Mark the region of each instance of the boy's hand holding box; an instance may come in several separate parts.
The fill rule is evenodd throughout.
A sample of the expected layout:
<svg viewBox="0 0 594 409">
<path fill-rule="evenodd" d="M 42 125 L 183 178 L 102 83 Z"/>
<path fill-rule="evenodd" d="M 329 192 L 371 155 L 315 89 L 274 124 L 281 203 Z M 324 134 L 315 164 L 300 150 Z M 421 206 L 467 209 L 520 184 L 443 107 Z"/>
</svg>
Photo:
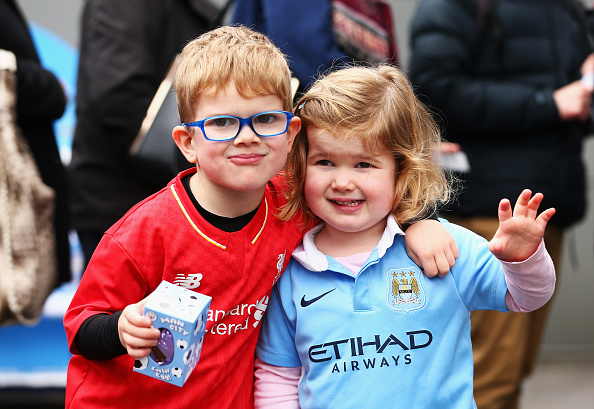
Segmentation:
<svg viewBox="0 0 594 409">
<path fill-rule="evenodd" d="M 152 319 L 154 327 L 160 330 L 161 334 L 158 345 L 154 347 L 150 355 L 136 360 L 134 366 L 134 371 L 139 372 L 151 377 L 179 386 L 183 385 L 198 362 L 203 342 L 206 324 L 211 297 L 185 289 L 176 285 L 163 281 L 147 299 L 144 309 L 144 315 Z"/>
</svg>

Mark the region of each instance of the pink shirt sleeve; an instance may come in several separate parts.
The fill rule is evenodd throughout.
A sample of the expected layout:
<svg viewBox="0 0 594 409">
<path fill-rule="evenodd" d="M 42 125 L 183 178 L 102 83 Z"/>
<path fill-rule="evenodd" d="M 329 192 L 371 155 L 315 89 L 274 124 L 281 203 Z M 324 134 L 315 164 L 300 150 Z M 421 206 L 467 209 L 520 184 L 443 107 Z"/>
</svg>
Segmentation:
<svg viewBox="0 0 594 409">
<path fill-rule="evenodd" d="M 511 310 L 517 312 L 526 312 L 533 311 L 541 307 L 551 298 L 554 291 L 556 278 L 554 265 L 546 249 L 543 241 L 534 254 L 525 261 L 512 263 L 502 261 L 503 268 L 508 289 L 506 296 L 506 307 Z"/>
<path fill-rule="evenodd" d="M 299 409 L 298 396 L 298 386 L 301 375 L 301 367 L 281 367 L 268 364 L 256 358 L 255 364 L 254 403 L 255 409 L 266 409 L 270 408 L 283 409 Z"/>
</svg>

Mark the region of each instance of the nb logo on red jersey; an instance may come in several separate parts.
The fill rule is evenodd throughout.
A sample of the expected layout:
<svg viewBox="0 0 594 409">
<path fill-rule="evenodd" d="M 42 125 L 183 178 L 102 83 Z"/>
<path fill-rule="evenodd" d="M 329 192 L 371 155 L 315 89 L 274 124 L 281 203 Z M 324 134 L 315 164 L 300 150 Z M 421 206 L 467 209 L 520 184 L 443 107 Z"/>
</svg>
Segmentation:
<svg viewBox="0 0 594 409">
<path fill-rule="evenodd" d="M 183 273 L 178 273 L 173 283 L 185 288 L 190 289 L 195 289 L 200 286 L 200 282 L 203 277 L 203 275 L 199 273 L 193 274 L 184 275 Z"/>
</svg>

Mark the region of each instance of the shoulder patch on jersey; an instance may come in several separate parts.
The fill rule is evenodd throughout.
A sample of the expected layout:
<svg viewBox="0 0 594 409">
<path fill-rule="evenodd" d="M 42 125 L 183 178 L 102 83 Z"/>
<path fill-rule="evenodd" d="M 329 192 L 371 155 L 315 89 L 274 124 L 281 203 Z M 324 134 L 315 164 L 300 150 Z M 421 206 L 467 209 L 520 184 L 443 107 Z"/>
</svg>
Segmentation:
<svg viewBox="0 0 594 409">
<path fill-rule="evenodd" d="M 422 272 L 416 267 L 410 267 L 406 268 L 391 269 L 386 273 L 387 293 L 387 300 L 389 307 L 394 310 L 408 312 L 422 308 L 425 304 L 426 300 L 426 296 L 422 284 L 421 276 Z"/>
</svg>

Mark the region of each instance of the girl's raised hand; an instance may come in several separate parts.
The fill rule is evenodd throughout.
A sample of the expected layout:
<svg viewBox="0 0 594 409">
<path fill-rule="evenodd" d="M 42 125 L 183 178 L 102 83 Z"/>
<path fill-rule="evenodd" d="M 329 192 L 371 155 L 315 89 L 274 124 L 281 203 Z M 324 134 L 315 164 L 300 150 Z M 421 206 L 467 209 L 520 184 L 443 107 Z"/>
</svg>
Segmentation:
<svg viewBox="0 0 594 409">
<path fill-rule="evenodd" d="M 542 241 L 547 223 L 555 213 L 555 208 L 549 208 L 538 215 L 538 209 L 543 198 L 542 193 L 536 193 L 533 197 L 530 189 L 525 189 L 518 198 L 512 212 L 511 204 L 508 199 L 502 199 L 499 205 L 498 214 L 500 225 L 494 237 L 489 243 L 489 249 L 498 259 L 508 262 L 518 262 L 523 261 L 533 255 Z"/>
</svg>

